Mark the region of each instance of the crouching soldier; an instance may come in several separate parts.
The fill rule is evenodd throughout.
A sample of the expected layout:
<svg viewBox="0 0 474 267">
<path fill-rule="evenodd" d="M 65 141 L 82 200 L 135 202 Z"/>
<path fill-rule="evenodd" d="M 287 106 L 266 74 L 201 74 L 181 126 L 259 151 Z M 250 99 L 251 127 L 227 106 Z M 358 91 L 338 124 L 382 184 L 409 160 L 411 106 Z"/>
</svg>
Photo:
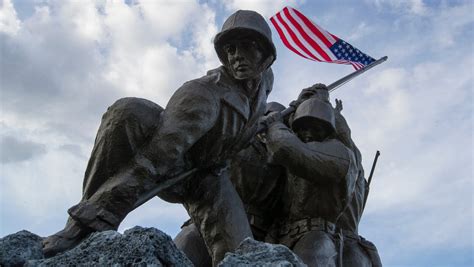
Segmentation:
<svg viewBox="0 0 474 267">
<path fill-rule="evenodd" d="M 358 230 L 358 226 L 362 216 L 369 190 L 369 186 L 364 174 L 364 170 L 362 164 L 361 154 L 351 137 L 351 131 L 345 118 L 341 113 L 343 108 L 342 101 L 336 99 L 335 115 L 337 138 L 353 151 L 357 165 L 358 173 L 353 196 L 350 202 L 337 222 L 337 225 L 343 237 L 343 244 L 342 258 L 344 267 L 381 267 L 382 265 L 376 246 L 371 242 L 359 235 Z"/>
<path fill-rule="evenodd" d="M 288 196 L 283 199 L 287 208 L 286 215 L 281 219 L 276 235 L 276 241 L 290 248 L 309 266 L 337 266 L 341 242 L 336 241 L 336 223 L 353 194 L 357 173 L 357 167 L 353 152 L 344 145 L 340 140 L 336 139 L 334 111 L 330 103 L 326 91 L 326 97 L 311 97 L 300 104 L 295 112 L 291 125 L 291 129 L 281 122 L 277 122 L 271 125 L 267 134 L 267 146 L 273 162 L 286 168 L 288 182 L 287 186 Z"/>
<path fill-rule="evenodd" d="M 196 170 L 181 182 L 157 194 L 164 200 L 183 204 L 203 238 L 214 265 L 221 260 L 226 252 L 232 251 L 247 237 L 253 237 L 241 200 L 230 181 L 226 165 L 235 154 L 247 145 L 256 132 L 258 119 L 264 112 L 267 97 L 272 88 L 273 76 L 270 67 L 276 57 L 276 51 L 271 38 L 271 30 L 263 17 L 256 12 L 240 10 L 230 16 L 214 39 L 215 50 L 223 66 L 210 71 L 203 77 L 186 83 L 174 93 L 164 110 L 156 104 L 146 100 L 134 98 L 121 99 L 109 108 L 103 117 L 85 175 L 82 200 L 68 210 L 70 216 L 64 229 L 43 241 L 45 255 L 50 256 L 74 247 L 91 232 L 116 229 L 128 213 L 134 209 L 141 198 L 159 183 L 191 170 Z"/>
</svg>

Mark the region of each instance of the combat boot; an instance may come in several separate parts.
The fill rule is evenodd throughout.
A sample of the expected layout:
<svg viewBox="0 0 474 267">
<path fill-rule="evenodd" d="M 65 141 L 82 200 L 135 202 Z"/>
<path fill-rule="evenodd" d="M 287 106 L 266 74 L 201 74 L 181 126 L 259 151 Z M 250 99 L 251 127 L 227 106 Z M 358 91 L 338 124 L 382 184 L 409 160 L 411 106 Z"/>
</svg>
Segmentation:
<svg viewBox="0 0 474 267">
<path fill-rule="evenodd" d="M 64 252 L 73 248 L 77 245 L 94 230 L 90 228 L 83 225 L 77 221 L 69 217 L 67 222 L 65 228 L 57 233 L 43 239 L 42 243 L 43 247 L 43 253 L 46 258 L 53 257 L 59 253 Z"/>
</svg>

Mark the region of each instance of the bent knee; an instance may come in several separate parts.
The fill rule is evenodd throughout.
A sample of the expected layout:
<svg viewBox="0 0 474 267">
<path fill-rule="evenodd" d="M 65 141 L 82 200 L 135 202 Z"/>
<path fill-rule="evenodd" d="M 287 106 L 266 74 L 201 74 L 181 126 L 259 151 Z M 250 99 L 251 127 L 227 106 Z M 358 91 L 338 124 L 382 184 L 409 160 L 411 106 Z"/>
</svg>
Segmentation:
<svg viewBox="0 0 474 267">
<path fill-rule="evenodd" d="M 102 121 L 108 124 L 120 124 L 130 122 L 139 122 L 140 124 L 151 125 L 157 125 L 160 115 L 163 110 L 163 108 L 157 104 L 151 101 L 145 99 L 132 97 L 126 97 L 118 100 L 107 109 L 102 118 Z"/>
</svg>

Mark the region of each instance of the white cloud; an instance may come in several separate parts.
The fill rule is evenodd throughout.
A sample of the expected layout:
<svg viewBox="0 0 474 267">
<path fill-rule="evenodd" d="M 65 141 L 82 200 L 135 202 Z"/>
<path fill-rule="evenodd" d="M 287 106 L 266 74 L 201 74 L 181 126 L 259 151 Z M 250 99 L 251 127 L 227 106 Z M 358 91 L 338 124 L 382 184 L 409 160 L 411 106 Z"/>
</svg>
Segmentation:
<svg viewBox="0 0 474 267">
<path fill-rule="evenodd" d="M 43 144 L 36 143 L 28 140 L 18 140 L 15 136 L 2 136 L 0 140 L 0 147 L 3 149 L 0 152 L 0 163 L 7 163 L 23 161 L 29 160 L 45 152 L 45 148 Z"/>
<path fill-rule="evenodd" d="M 432 28 L 434 37 L 435 45 L 439 46 L 439 48 L 444 49 L 453 48 L 460 45 L 455 41 L 464 33 L 462 32 L 466 30 L 470 27 L 472 29 L 474 21 L 474 16 L 472 15 L 473 7 L 472 2 L 469 2 L 464 5 L 454 6 L 453 7 L 447 6 L 442 6 L 440 14 L 434 14 L 436 18 L 435 22 Z"/>
<path fill-rule="evenodd" d="M 402 1 L 380 0 L 369 0 L 369 2 L 373 2 L 373 3 L 377 8 L 381 9 L 385 8 L 389 9 L 393 11 L 412 14 L 415 15 L 424 15 L 428 12 L 428 8 L 425 3 L 421 0 L 408 0 Z"/>
<path fill-rule="evenodd" d="M 240 9 L 244 9 L 257 11 L 265 17 L 268 18 L 272 16 L 286 6 L 297 7 L 301 4 L 305 2 L 304 0 L 276 1 L 272 0 L 224 0 L 223 3 L 227 9 L 233 12 Z"/>
<path fill-rule="evenodd" d="M 363 21 L 364 22 L 359 23 L 357 26 L 349 36 L 348 35 L 347 41 L 351 41 L 360 39 L 361 38 L 369 36 L 373 31 L 374 30 L 372 26 L 367 25 L 367 23 Z"/>
<path fill-rule="evenodd" d="M 19 19 L 17 18 L 17 14 L 15 10 L 11 1 L 12 0 L 2 0 L 0 3 L 0 33 L 4 33 L 13 35 L 17 33 L 19 31 L 20 27 L 21 24 Z"/>
</svg>

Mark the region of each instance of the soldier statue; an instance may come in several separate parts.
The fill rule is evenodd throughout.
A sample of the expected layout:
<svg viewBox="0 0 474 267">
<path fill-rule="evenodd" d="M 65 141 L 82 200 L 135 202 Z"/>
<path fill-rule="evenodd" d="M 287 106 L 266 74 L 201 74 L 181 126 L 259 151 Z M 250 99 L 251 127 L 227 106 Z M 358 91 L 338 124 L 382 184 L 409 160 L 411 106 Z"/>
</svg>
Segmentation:
<svg viewBox="0 0 474 267">
<path fill-rule="evenodd" d="M 158 184 L 192 169 L 197 169 L 181 182 L 158 193 L 159 197 L 170 202 L 183 204 L 203 239 L 215 266 L 227 252 L 232 251 L 247 237 L 252 235 L 243 204 L 229 178 L 228 161 L 249 144 L 256 132 L 258 120 L 264 113 L 267 96 L 272 89 L 273 77 L 270 67 L 276 58 L 276 51 L 271 38 L 271 31 L 263 16 L 253 11 L 240 10 L 230 16 L 214 39 L 216 53 L 223 65 L 208 72 L 206 76 L 184 83 L 173 95 L 164 109 L 149 100 L 134 98 L 120 99 L 111 106 L 103 116 L 85 174 L 82 200 L 68 210 L 70 216 L 64 229 L 43 240 L 43 250 L 48 257 L 72 248 L 93 231 L 116 230 L 126 215 L 134 209 L 138 200 Z"/>
<path fill-rule="evenodd" d="M 270 164 L 268 156 L 268 152 L 265 145 L 265 131 L 255 137 L 249 146 L 245 148 L 232 158 L 230 166 L 230 178 L 243 202 L 254 238 L 259 241 L 265 241 L 269 230 L 274 223 L 275 219 L 279 218 L 286 181 L 285 169 L 281 165 Z M 178 248 L 181 249 L 196 267 L 206 267 L 211 265 L 211 259 L 206 249 L 204 241 L 192 220 L 188 220 L 182 227 L 181 231 L 174 240 Z M 267 104 L 266 110 L 265 114 L 282 111 L 285 107 L 278 103 L 272 102 Z"/>
<path fill-rule="evenodd" d="M 351 137 L 351 131 L 345 118 L 341 113 L 343 108 L 342 101 L 336 99 L 335 115 L 337 138 L 342 141 L 345 145 L 353 151 L 357 165 L 358 173 L 353 195 L 347 206 L 337 222 L 338 229 L 342 235 L 343 246 L 340 257 L 342 258 L 343 266 L 350 267 L 381 267 L 382 265 L 376 246 L 371 242 L 359 235 L 358 228 L 367 199 L 369 190 L 369 186 L 364 174 L 364 170 L 362 164 L 362 157 L 360 152 Z"/>
<path fill-rule="evenodd" d="M 283 199 L 287 208 L 286 213 L 278 225 L 276 234 L 274 235 L 277 242 L 285 245 L 291 249 L 309 266 L 337 266 L 340 242 L 335 239 L 337 227 L 336 223 L 350 200 L 352 196 L 357 176 L 357 168 L 353 152 L 336 138 L 335 116 L 326 91 L 326 97 L 311 97 L 300 104 L 297 108 L 291 121 L 291 128 L 278 121 L 270 126 L 267 136 L 268 140 L 267 146 L 273 162 L 284 166 L 287 171 L 288 183 L 287 187 L 288 195 Z"/>
</svg>

